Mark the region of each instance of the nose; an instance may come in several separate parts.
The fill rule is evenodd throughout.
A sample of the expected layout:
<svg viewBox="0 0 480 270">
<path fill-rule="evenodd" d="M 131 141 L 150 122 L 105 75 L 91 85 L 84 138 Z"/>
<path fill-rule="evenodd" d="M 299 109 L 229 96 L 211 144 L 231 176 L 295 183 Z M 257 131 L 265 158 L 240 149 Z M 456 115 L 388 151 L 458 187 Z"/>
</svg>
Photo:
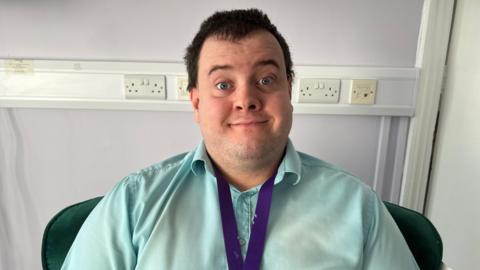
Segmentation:
<svg viewBox="0 0 480 270">
<path fill-rule="evenodd" d="M 256 111 L 260 110 L 262 106 L 262 102 L 259 94 L 259 90 L 255 86 L 248 85 L 236 89 L 234 105 L 235 109 L 239 111 Z"/>
</svg>

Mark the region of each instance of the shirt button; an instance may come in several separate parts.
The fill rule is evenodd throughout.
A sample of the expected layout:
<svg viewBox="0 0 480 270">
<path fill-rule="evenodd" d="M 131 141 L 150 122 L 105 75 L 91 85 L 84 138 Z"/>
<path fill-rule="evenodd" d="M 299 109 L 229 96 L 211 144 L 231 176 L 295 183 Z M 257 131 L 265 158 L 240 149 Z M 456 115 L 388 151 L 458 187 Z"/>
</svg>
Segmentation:
<svg viewBox="0 0 480 270">
<path fill-rule="evenodd" d="M 243 246 L 247 243 L 246 242 L 243 238 L 240 238 L 239 241 L 240 245 Z"/>
</svg>

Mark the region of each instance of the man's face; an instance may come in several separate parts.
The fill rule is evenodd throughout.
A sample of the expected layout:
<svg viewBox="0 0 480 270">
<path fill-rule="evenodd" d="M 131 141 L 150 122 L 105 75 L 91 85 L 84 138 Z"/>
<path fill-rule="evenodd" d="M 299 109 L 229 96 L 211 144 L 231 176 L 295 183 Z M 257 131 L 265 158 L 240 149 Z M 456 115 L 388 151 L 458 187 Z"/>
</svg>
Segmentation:
<svg viewBox="0 0 480 270">
<path fill-rule="evenodd" d="M 287 79 L 285 65 L 282 50 L 276 38 L 266 31 L 256 31 L 237 41 L 230 41 L 212 37 L 206 39 L 201 50 L 198 65 L 198 76 L 197 87 L 192 89 L 190 96 L 194 109 L 196 121 L 199 123 L 207 150 L 214 158 L 220 158 L 232 161 L 259 161 L 271 159 L 273 154 L 277 156 L 282 154 L 287 141 L 292 122 L 291 87 L 291 81 Z"/>
</svg>

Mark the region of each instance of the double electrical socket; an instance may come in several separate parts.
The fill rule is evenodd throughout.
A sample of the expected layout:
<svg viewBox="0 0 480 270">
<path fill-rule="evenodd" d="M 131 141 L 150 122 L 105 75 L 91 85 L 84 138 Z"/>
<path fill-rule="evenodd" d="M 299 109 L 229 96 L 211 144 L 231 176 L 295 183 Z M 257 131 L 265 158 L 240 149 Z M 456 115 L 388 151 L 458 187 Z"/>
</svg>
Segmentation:
<svg viewBox="0 0 480 270">
<path fill-rule="evenodd" d="M 166 98 L 165 75 L 125 75 L 124 79 L 125 91 L 125 97 L 128 99 L 154 99 L 165 100 Z"/>
<path fill-rule="evenodd" d="M 326 79 L 304 78 L 300 80 L 299 96 L 298 103 L 338 103 L 339 99 L 340 91 L 340 79 Z"/>
</svg>

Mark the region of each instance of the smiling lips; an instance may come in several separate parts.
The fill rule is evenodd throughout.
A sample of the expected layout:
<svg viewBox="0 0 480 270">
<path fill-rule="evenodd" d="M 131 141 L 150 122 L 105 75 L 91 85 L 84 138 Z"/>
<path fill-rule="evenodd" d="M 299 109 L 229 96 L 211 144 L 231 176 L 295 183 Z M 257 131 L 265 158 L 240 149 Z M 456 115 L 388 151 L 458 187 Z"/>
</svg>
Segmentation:
<svg viewBox="0 0 480 270">
<path fill-rule="evenodd" d="M 239 120 L 228 124 L 229 126 L 234 127 L 253 127 L 262 125 L 268 122 L 268 120 L 256 119 L 247 119 L 243 120 Z"/>
</svg>

